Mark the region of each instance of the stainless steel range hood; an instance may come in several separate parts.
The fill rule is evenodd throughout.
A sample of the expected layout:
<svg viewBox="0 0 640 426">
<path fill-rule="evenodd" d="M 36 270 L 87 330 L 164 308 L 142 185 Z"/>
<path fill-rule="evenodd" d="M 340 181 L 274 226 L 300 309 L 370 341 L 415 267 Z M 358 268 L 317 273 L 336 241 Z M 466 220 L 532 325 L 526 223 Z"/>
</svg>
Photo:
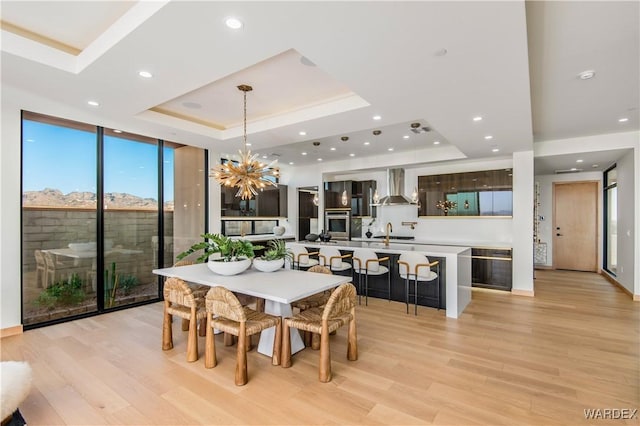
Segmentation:
<svg viewBox="0 0 640 426">
<path fill-rule="evenodd" d="M 404 195 L 404 169 L 400 168 L 394 168 L 392 169 L 387 169 L 388 195 L 380 199 L 379 203 L 376 205 L 382 206 L 405 205 L 416 205 L 417 203 L 413 202 L 410 198 Z"/>
</svg>

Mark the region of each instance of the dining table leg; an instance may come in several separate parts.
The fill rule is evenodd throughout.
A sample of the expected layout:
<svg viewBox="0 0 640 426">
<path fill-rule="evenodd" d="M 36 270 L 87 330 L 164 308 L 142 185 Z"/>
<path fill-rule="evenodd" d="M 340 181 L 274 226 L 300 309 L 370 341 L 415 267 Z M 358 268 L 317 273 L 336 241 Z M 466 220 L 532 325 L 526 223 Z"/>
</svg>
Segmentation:
<svg viewBox="0 0 640 426">
<path fill-rule="evenodd" d="M 262 331 L 260 337 L 257 351 L 270 357 L 273 357 L 273 346 L 275 335 L 275 326 Z M 280 303 L 269 300 L 265 300 L 265 313 L 273 315 L 281 316 L 282 318 L 291 317 L 293 314 L 292 308 L 290 304 Z M 306 347 L 297 329 L 292 329 L 290 334 L 291 348 L 291 352 L 292 354 L 300 351 Z"/>
</svg>

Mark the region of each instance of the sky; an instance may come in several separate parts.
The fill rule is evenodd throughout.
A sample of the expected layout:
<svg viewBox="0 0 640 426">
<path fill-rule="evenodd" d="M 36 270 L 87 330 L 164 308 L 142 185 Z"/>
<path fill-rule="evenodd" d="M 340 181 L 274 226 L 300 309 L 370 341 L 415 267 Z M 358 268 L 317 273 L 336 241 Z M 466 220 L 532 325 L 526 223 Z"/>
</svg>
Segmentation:
<svg viewBox="0 0 640 426">
<path fill-rule="evenodd" d="M 96 193 L 96 133 L 27 120 L 23 120 L 23 191 L 38 191 L 47 188 L 58 189 L 65 194 L 76 191 Z M 132 194 L 140 197 L 157 199 L 157 146 L 151 144 L 113 137 L 104 136 L 104 193 L 117 192 Z M 165 147 L 164 151 L 165 183 L 165 201 L 172 201 L 174 188 L 173 181 L 173 149 Z"/>
</svg>

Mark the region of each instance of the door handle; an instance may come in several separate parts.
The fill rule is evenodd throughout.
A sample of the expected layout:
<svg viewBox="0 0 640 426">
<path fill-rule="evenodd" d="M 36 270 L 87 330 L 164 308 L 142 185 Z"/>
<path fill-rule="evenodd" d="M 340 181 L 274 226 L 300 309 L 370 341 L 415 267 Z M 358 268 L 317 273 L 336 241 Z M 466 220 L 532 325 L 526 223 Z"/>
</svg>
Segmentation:
<svg viewBox="0 0 640 426">
<path fill-rule="evenodd" d="M 555 234 L 558 236 L 562 236 L 563 235 L 559 233 Z"/>
<path fill-rule="evenodd" d="M 557 230 L 560 230 L 560 227 L 556 227 Z"/>
</svg>

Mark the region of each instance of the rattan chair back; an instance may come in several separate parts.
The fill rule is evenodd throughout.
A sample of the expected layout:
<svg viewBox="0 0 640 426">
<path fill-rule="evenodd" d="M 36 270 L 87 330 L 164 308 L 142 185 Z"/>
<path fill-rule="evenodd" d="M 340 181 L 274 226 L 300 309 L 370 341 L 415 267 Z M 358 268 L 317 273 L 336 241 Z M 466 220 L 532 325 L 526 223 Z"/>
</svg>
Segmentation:
<svg viewBox="0 0 640 426">
<path fill-rule="evenodd" d="M 329 274 L 333 274 L 331 270 L 328 267 L 320 265 L 316 265 L 311 267 L 307 270 L 307 272 L 311 272 Z"/>
<path fill-rule="evenodd" d="M 196 306 L 196 299 L 190 286 L 182 280 L 178 278 L 173 277 L 167 279 L 165 282 L 163 292 L 165 301 L 175 304 L 191 308 L 191 307 Z"/>
<path fill-rule="evenodd" d="M 238 322 L 246 322 L 247 319 L 245 311 L 238 299 L 231 291 L 223 287 L 212 287 L 206 295 L 206 307 L 207 311 L 219 316 Z"/>
<path fill-rule="evenodd" d="M 341 285 L 336 289 L 332 293 L 324 308 L 322 315 L 322 320 L 328 320 L 345 314 L 349 314 L 355 306 L 356 296 L 356 289 L 354 285 L 350 283 L 346 283 Z"/>
</svg>

